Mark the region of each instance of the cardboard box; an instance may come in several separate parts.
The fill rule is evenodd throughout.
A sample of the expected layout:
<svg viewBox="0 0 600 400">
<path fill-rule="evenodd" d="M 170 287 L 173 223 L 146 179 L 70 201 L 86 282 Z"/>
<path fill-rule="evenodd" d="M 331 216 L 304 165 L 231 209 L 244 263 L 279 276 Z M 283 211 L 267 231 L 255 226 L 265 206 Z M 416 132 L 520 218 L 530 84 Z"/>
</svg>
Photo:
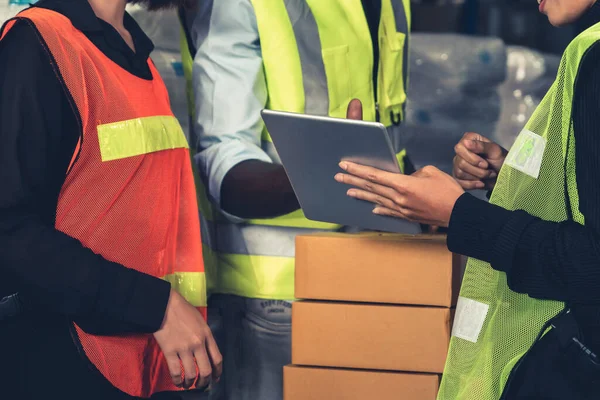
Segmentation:
<svg viewBox="0 0 600 400">
<path fill-rule="evenodd" d="M 363 400 L 367 399 L 388 400 L 435 400 L 439 386 L 439 377 L 435 375 L 353 370 L 332 369 L 308 367 L 288 366 L 284 368 L 284 400 Z"/>
<path fill-rule="evenodd" d="M 445 308 L 434 308 L 410 306 L 369 305 L 299 301 L 292 305 L 292 363 L 297 365 L 416 372 L 443 373 L 450 339 L 452 310 Z"/>
<path fill-rule="evenodd" d="M 420 235 L 416 236 L 374 233 L 352 234 L 327 233 L 296 237 L 296 262 L 295 297 L 301 299 L 424 305 L 450 307 L 456 305 L 461 281 L 461 257 L 453 254 L 447 249 L 445 236 L 437 235 Z"/>
</svg>

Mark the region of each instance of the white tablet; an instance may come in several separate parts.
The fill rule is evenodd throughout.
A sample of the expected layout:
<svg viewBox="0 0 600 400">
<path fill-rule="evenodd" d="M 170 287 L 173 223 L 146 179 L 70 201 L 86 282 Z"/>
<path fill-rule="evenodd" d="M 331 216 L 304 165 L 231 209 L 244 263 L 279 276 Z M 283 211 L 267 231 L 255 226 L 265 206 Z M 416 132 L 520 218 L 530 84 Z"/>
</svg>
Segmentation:
<svg viewBox="0 0 600 400">
<path fill-rule="evenodd" d="M 350 187 L 335 181 L 333 176 L 342 171 L 339 166 L 339 161 L 349 161 L 400 174 L 399 165 L 386 129 L 382 124 L 376 123 L 264 110 L 262 116 L 279 156 L 306 217 L 310 220 L 333 223 L 370 230 L 413 234 L 421 233 L 420 225 L 395 218 L 373 214 L 374 204 L 351 198 L 346 193 Z"/>
</svg>

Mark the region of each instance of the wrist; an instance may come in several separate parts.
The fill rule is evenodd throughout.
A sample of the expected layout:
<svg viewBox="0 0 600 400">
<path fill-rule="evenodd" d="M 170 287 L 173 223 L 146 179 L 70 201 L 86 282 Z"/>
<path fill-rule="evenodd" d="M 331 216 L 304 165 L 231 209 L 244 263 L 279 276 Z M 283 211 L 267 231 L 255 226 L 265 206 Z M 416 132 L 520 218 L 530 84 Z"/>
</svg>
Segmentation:
<svg viewBox="0 0 600 400">
<path fill-rule="evenodd" d="M 448 246 L 449 250 L 455 253 L 485 261 L 490 262 L 495 248 L 499 233 L 510 218 L 511 212 L 488 202 L 477 198 L 467 193 L 466 193 L 458 199 L 452 212 L 448 232 Z"/>
<path fill-rule="evenodd" d="M 450 224 L 451 223 L 453 214 L 461 197 L 467 194 L 463 189 L 458 195 L 454 196 L 454 197 L 449 208 L 449 212 L 445 215 L 448 215 L 442 226 L 444 228 L 449 228 Z"/>
<path fill-rule="evenodd" d="M 280 197 L 281 211 L 285 214 L 298 210 L 300 207 L 299 203 L 288 176 L 283 166 L 277 164 L 277 168 L 273 172 L 272 180 Z"/>
<path fill-rule="evenodd" d="M 157 331 L 158 331 L 162 330 L 167 322 L 170 312 L 171 309 L 177 304 L 178 300 L 178 294 L 175 290 L 171 288 L 170 291 L 169 296 L 164 312 L 162 321 L 160 327 Z"/>
</svg>

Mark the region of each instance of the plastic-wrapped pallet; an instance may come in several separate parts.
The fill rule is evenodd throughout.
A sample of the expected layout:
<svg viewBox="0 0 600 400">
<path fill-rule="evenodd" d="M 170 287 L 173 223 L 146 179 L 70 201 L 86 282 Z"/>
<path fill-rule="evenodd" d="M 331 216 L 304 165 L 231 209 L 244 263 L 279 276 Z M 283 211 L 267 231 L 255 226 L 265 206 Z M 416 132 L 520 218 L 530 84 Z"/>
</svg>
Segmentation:
<svg viewBox="0 0 600 400">
<path fill-rule="evenodd" d="M 149 12 L 144 7 L 137 5 L 128 5 L 127 10 L 153 42 L 157 50 L 175 52 L 180 52 L 180 26 L 176 9 L 169 9 Z"/>
<path fill-rule="evenodd" d="M 452 151 L 454 145 L 465 131 L 493 132 L 501 112 L 501 100 L 496 88 L 506 80 L 506 47 L 502 41 L 494 38 L 481 38 L 469 36 L 440 34 L 422 34 L 414 33 L 411 42 L 409 94 L 406 117 L 403 128 L 404 135 L 411 158 L 417 167 L 427 164 L 434 164 L 447 171 L 451 169 Z"/>
<path fill-rule="evenodd" d="M 492 129 L 500 113 L 500 100 L 496 88 L 506 79 L 506 48 L 501 40 L 490 38 L 480 38 L 458 35 L 426 34 L 413 34 L 410 59 L 410 74 L 409 97 L 406 122 L 406 127 L 426 125 L 451 130 L 460 129 L 464 121 L 468 121 L 480 129 Z"/>
<path fill-rule="evenodd" d="M 19 0 L 0 0 L 0 27 L 8 20 L 13 17 L 21 11 L 29 7 L 29 5 L 34 3 L 38 0 L 25 0 L 27 1 Z"/>
<path fill-rule="evenodd" d="M 502 40 L 494 38 L 485 38 L 452 34 L 429 34 L 413 33 L 411 37 L 411 54 L 410 59 L 411 75 L 434 77 L 439 86 L 458 89 L 469 87 L 476 90 L 487 87 L 494 87 L 500 84 L 505 80 L 506 48 Z"/>
<path fill-rule="evenodd" d="M 506 147 L 510 146 L 553 81 L 559 62 L 557 57 L 542 55 L 524 48 L 512 47 L 508 48 L 498 39 L 468 37 L 457 35 L 414 34 L 412 43 L 409 97 L 406 119 L 402 128 L 409 153 L 417 168 L 427 164 L 434 164 L 447 172 L 451 171 L 454 146 L 466 131 L 477 132 L 496 140 Z"/>
<path fill-rule="evenodd" d="M 506 48 L 501 40 L 490 38 L 480 38 L 458 35 L 426 34 L 413 34 L 411 43 L 410 66 L 409 105 L 415 110 L 424 110 L 428 112 L 438 112 L 456 118 L 456 111 L 471 112 L 461 105 L 467 102 L 478 103 L 476 112 L 477 116 L 482 113 L 481 107 L 497 107 L 493 99 L 496 95 L 496 88 L 506 79 Z"/>
<path fill-rule="evenodd" d="M 0 25 L 3 25 L 6 21 L 12 17 L 12 15 L 10 12 L 9 7 L 8 0 L 0 0 Z"/>
<path fill-rule="evenodd" d="M 508 47 L 507 79 L 498 89 L 502 101 L 501 114 L 495 130 L 494 137 L 504 147 L 510 147 L 525 124 L 529 119 L 554 80 L 561 57 L 553 55 L 547 55 L 522 47 Z"/>
</svg>

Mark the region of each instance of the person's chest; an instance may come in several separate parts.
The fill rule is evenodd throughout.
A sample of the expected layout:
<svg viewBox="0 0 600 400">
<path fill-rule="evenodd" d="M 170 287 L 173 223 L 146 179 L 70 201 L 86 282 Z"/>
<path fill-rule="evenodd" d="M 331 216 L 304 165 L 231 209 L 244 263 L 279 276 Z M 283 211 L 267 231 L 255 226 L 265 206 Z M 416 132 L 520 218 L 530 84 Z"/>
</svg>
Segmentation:
<svg viewBox="0 0 600 400">
<path fill-rule="evenodd" d="M 148 80 L 152 80 L 152 74 L 148 64 L 149 53 L 153 50 L 153 44 L 130 15 L 125 14 L 124 21 L 125 32 L 120 32 L 110 24 L 97 17 L 87 2 L 81 2 L 74 0 L 42 0 L 34 6 L 47 9 L 66 16 L 76 29 L 80 30 L 90 42 L 104 54 L 109 60 L 136 77 Z"/>
</svg>

